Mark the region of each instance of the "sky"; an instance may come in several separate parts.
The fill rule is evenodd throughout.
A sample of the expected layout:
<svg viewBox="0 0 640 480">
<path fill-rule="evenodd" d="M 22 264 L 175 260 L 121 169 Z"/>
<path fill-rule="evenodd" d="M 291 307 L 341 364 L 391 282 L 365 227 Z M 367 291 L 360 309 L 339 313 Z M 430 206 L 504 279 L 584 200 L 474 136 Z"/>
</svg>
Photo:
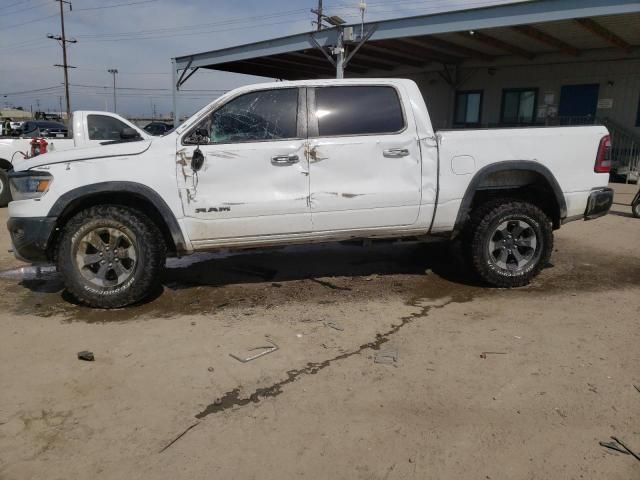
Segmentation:
<svg viewBox="0 0 640 480">
<path fill-rule="evenodd" d="M 317 6 L 317 0 L 242 0 L 228 1 L 206 0 L 72 0 L 73 11 L 65 3 L 65 28 L 67 37 L 78 42 L 68 44 L 68 62 L 76 68 L 70 70 L 71 110 L 113 110 L 113 78 L 108 69 L 117 68 L 117 112 L 129 116 L 167 115 L 172 110 L 170 59 L 176 56 L 228 47 L 312 30 L 314 16 L 309 10 Z M 22 106 L 25 110 L 59 111 L 61 102 L 64 106 L 63 70 L 52 65 L 62 63 L 62 49 L 57 41 L 47 38 L 47 34 L 60 35 L 59 3 L 55 0 L 0 0 L 0 107 Z M 504 0 L 366 0 L 365 21 L 412 16 L 464 8 L 473 8 L 510 2 Z M 267 81 L 263 78 L 201 69 L 185 84 L 181 99 L 181 112 L 194 112 L 228 90 L 244 84 Z M 359 0 L 324 0 L 324 12 L 329 15 L 339 15 L 350 23 L 360 22 Z"/>
</svg>

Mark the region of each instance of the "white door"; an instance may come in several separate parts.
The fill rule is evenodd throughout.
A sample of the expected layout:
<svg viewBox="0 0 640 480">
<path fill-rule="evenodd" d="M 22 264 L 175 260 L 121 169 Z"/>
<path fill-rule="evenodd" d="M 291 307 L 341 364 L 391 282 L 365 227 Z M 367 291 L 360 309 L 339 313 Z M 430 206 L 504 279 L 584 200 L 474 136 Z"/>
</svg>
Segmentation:
<svg viewBox="0 0 640 480">
<path fill-rule="evenodd" d="M 421 198 L 421 173 L 420 150 L 414 121 L 407 118 L 412 113 L 410 104 L 402 105 L 399 94 L 392 85 L 376 85 L 319 87 L 309 90 L 309 133 L 310 201 L 314 231 L 352 230 L 391 226 L 413 225 L 418 218 Z"/>
<path fill-rule="evenodd" d="M 308 162 L 305 155 L 306 130 L 304 110 L 306 106 L 304 89 L 290 88 L 279 88 L 252 92 L 235 97 L 217 109 L 197 126 L 185 133 L 178 148 L 178 178 L 189 237 L 198 245 L 229 238 L 274 236 L 281 234 L 306 233 L 311 232 L 311 219 L 308 201 L 309 189 Z M 195 174 L 189 166 L 195 148 L 201 149 L 205 159 L 201 170 Z M 204 138 L 203 144 L 196 148 L 196 144 Z"/>
</svg>

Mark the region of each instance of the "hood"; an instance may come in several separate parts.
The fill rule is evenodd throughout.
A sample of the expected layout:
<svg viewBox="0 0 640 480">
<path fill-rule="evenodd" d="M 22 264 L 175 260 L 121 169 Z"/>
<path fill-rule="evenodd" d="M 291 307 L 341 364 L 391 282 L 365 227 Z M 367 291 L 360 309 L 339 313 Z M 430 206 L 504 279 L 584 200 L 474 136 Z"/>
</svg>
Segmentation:
<svg viewBox="0 0 640 480">
<path fill-rule="evenodd" d="M 144 153 L 150 146 L 152 142 L 149 140 L 127 142 L 83 148 L 76 148 L 68 150 L 55 151 L 44 154 L 18 162 L 15 167 L 15 171 L 23 171 L 46 165 L 96 159 L 123 156 L 132 156 Z"/>
</svg>

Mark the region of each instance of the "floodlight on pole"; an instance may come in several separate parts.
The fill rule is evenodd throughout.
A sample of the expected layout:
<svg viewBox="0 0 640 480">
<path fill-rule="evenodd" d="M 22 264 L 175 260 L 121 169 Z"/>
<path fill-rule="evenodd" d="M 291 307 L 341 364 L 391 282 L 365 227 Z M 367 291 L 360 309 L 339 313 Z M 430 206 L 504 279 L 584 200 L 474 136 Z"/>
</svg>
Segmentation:
<svg viewBox="0 0 640 480">
<path fill-rule="evenodd" d="M 116 86 L 116 75 L 118 74 L 118 70 L 116 69 L 108 69 L 107 72 L 113 75 L 113 109 L 114 113 L 117 113 L 117 109 Z"/>
</svg>

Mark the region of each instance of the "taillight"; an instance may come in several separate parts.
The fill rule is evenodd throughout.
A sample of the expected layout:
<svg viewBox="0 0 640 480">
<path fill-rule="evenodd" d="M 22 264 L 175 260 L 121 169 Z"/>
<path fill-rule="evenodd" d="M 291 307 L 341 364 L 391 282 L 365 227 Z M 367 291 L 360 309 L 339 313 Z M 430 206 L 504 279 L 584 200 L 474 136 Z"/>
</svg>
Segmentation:
<svg viewBox="0 0 640 480">
<path fill-rule="evenodd" d="M 606 134 L 601 140 L 598 149 L 594 170 L 597 173 L 609 173 L 611 166 L 611 145 L 610 136 Z"/>
</svg>

